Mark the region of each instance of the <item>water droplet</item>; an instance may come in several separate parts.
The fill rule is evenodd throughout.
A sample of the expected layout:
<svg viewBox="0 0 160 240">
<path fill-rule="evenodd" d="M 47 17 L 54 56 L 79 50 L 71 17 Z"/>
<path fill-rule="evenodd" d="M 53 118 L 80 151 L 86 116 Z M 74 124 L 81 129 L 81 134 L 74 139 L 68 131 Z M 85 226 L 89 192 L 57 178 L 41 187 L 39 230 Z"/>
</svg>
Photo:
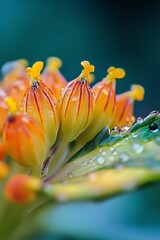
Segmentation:
<svg viewBox="0 0 160 240">
<path fill-rule="evenodd" d="M 149 130 L 152 132 L 157 132 L 158 130 L 158 125 L 155 123 L 153 123 L 149 125 Z"/>
<path fill-rule="evenodd" d="M 73 177 L 73 173 L 69 172 L 68 175 L 69 178 L 72 178 Z"/>
<path fill-rule="evenodd" d="M 111 146 L 110 150 L 113 155 L 116 155 L 118 152 L 112 147 Z"/>
<path fill-rule="evenodd" d="M 109 160 L 112 164 L 114 161 L 115 160 L 113 156 L 109 156 Z"/>
<path fill-rule="evenodd" d="M 75 95 L 72 99 L 72 101 L 77 101 L 78 99 L 77 95 L 76 97 Z"/>
<path fill-rule="evenodd" d="M 93 161 L 93 159 L 91 159 L 90 158 L 89 163 L 92 163 Z"/>
<path fill-rule="evenodd" d="M 150 114 L 158 114 L 159 112 L 157 110 L 153 110 Z"/>
<path fill-rule="evenodd" d="M 138 117 L 136 120 L 136 122 L 141 124 L 142 122 L 143 124 L 144 119 L 142 117 Z"/>
<path fill-rule="evenodd" d="M 106 159 L 102 156 L 99 156 L 99 158 L 98 156 L 96 160 L 98 164 L 103 164 L 105 160 Z"/>
<path fill-rule="evenodd" d="M 106 152 L 102 152 L 102 155 L 106 156 L 104 155 L 108 154 Z"/>
<path fill-rule="evenodd" d="M 60 91 L 60 95 L 63 95 L 65 91 L 65 88 L 62 88 Z"/>
<path fill-rule="evenodd" d="M 124 126 L 121 128 L 121 132 L 124 133 L 129 131 L 130 127 L 131 126 L 126 126 L 128 125 Z"/>
<path fill-rule="evenodd" d="M 116 126 L 113 128 L 112 127 L 111 134 L 112 135 L 116 135 L 120 133 L 120 128 Z"/>
<path fill-rule="evenodd" d="M 96 94 L 95 92 L 92 92 L 92 95 L 94 99 L 95 99 L 97 95 Z"/>
<path fill-rule="evenodd" d="M 144 146 L 138 143 L 133 143 L 132 145 L 132 149 L 135 153 L 139 154 L 143 152 L 144 148 Z"/>
<path fill-rule="evenodd" d="M 119 160 L 123 162 L 125 162 L 129 160 L 130 158 L 128 154 L 126 153 L 121 153 L 119 156 Z"/>
<path fill-rule="evenodd" d="M 136 138 L 138 135 L 134 133 L 132 135 L 133 138 Z"/>
<path fill-rule="evenodd" d="M 114 150 L 113 146 L 112 148 L 111 146 L 110 151 L 113 152 Z"/>
<path fill-rule="evenodd" d="M 88 161 L 86 160 L 85 161 L 84 159 L 83 164 L 85 167 L 88 163 Z"/>
</svg>

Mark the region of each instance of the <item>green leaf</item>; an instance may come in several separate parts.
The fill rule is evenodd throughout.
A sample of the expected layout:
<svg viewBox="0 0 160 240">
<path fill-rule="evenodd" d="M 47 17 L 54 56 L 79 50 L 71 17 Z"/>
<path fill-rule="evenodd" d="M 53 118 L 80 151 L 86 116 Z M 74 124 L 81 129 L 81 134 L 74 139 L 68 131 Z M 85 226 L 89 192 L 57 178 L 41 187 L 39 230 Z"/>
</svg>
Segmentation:
<svg viewBox="0 0 160 240">
<path fill-rule="evenodd" d="M 144 119 L 134 124 L 128 131 L 119 133 L 115 135 L 115 133 L 107 137 L 103 137 L 96 141 L 96 138 L 90 142 L 82 149 L 66 164 L 61 169 L 57 174 L 48 178 L 48 182 L 52 182 L 52 185 L 46 185 L 44 192 L 58 201 L 63 201 L 83 199 L 97 199 L 133 189 L 145 184 L 157 181 L 160 179 L 160 116 L 157 112 L 153 112 Z M 157 129 L 151 131 L 150 124 L 154 124 L 153 123 L 158 125 Z M 95 146 L 94 150 L 92 146 Z"/>
</svg>

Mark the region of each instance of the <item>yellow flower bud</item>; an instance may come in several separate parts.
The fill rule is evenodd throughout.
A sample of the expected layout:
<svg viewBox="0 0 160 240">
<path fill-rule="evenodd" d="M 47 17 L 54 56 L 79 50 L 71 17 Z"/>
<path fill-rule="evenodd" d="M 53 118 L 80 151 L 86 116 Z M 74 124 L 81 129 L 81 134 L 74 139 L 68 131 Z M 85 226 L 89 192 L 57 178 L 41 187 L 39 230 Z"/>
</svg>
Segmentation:
<svg viewBox="0 0 160 240">
<path fill-rule="evenodd" d="M 14 176 L 10 179 L 8 181 L 5 187 L 5 191 L 4 193 L 7 200 L 12 202 L 15 203 L 27 203 L 34 200 L 36 197 L 38 191 L 40 190 L 41 186 L 41 182 L 39 178 L 22 174 L 20 174 L 15 176 Z"/>
<path fill-rule="evenodd" d="M 113 118 L 116 105 L 116 103 L 115 82 L 116 78 L 122 78 L 126 75 L 124 70 L 120 68 L 111 67 L 107 70 L 108 74 L 101 82 L 100 82 L 95 85 L 92 89 L 94 93 L 95 97 L 95 110 L 93 116 L 93 118 L 91 122 L 84 132 L 81 134 L 77 140 L 78 143 L 86 143 L 99 133 L 105 126 L 109 126 L 112 121 L 112 117 Z"/>
<path fill-rule="evenodd" d="M 60 122 L 61 120 L 60 130 L 61 136 L 64 141 L 70 142 L 76 139 L 85 129 L 88 126 L 92 119 L 94 110 L 94 97 L 89 85 L 89 74 L 94 71 L 94 66 L 92 65 L 87 61 L 84 61 L 80 64 L 82 64 L 83 68 L 82 72 L 79 77 L 78 77 L 74 80 L 68 83 L 68 84 L 65 89 L 61 100 L 60 109 Z"/>
<path fill-rule="evenodd" d="M 41 71 L 43 67 L 43 63 L 41 62 L 37 62 L 31 67 L 33 68 L 28 68 L 27 71 L 30 77 L 30 81 L 31 83 L 23 98 L 21 106 L 21 111 L 30 115 L 43 127 L 48 143 L 48 148 L 50 148 L 54 143 L 56 139 L 58 130 L 59 128 L 59 116 L 57 106 L 57 102 L 51 90 L 43 83 L 42 84 L 40 72 Z"/>
<path fill-rule="evenodd" d="M 56 98 L 58 99 L 60 95 L 60 90 L 66 86 L 67 82 L 61 73 L 60 74 L 59 68 L 61 67 L 62 63 L 60 59 L 55 57 L 49 57 L 47 61 L 47 65 L 42 74 L 42 80 L 45 85 L 52 90 L 53 94 L 54 93 Z"/>
<path fill-rule="evenodd" d="M 17 112 L 16 113 L 15 104 L 11 99 L 7 98 L 7 103 L 10 110 L 6 123 L 4 125 L 2 133 L 2 138 L 5 149 L 7 154 L 9 155 L 16 161 L 21 165 L 30 168 L 37 166 L 41 167 L 44 160 L 45 160 L 47 149 L 47 145 L 45 136 L 43 131 L 39 124 L 30 116 L 26 114 L 21 114 Z"/>
<path fill-rule="evenodd" d="M 143 100 L 144 94 L 144 89 L 142 86 L 138 85 L 132 85 L 131 90 L 127 92 L 120 94 L 116 96 L 116 108 L 114 116 L 110 127 L 112 128 L 116 126 L 120 127 L 120 128 L 126 125 L 129 126 L 130 126 L 134 123 L 135 119 L 134 115 L 133 114 L 133 109 L 134 101 L 136 100 L 140 101 Z"/>
</svg>

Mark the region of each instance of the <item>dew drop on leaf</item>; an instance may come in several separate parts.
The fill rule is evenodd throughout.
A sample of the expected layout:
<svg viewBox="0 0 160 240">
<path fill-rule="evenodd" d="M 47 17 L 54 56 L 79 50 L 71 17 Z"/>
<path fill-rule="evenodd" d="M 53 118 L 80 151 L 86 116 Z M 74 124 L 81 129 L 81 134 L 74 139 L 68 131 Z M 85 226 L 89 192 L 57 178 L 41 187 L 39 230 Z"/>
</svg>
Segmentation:
<svg viewBox="0 0 160 240">
<path fill-rule="evenodd" d="M 141 124 L 142 122 L 143 124 L 144 119 L 142 117 L 138 117 L 136 120 L 136 122 Z"/>
<path fill-rule="evenodd" d="M 132 149 L 135 153 L 139 154 L 143 152 L 144 148 L 144 146 L 138 143 L 133 143 L 132 145 Z"/>
<path fill-rule="evenodd" d="M 130 158 L 128 154 L 126 153 L 121 153 L 119 156 L 119 160 L 123 162 L 127 162 Z"/>
<path fill-rule="evenodd" d="M 124 133 L 129 131 L 130 127 L 126 125 L 127 126 L 125 126 L 121 128 L 121 132 Z"/>
<path fill-rule="evenodd" d="M 106 152 L 102 152 L 102 154 L 104 157 L 107 153 Z"/>
<path fill-rule="evenodd" d="M 157 132 L 158 130 L 158 125 L 155 123 L 153 123 L 149 125 L 149 130 L 152 132 Z"/>
<path fill-rule="evenodd" d="M 69 178 L 72 178 L 73 177 L 73 173 L 69 172 L 68 175 Z"/>
<path fill-rule="evenodd" d="M 84 160 L 83 163 L 84 166 L 86 166 L 88 162 L 87 160 Z"/>
<path fill-rule="evenodd" d="M 97 163 L 99 164 L 103 164 L 105 160 L 106 159 L 102 156 L 100 156 L 96 158 Z"/>
</svg>

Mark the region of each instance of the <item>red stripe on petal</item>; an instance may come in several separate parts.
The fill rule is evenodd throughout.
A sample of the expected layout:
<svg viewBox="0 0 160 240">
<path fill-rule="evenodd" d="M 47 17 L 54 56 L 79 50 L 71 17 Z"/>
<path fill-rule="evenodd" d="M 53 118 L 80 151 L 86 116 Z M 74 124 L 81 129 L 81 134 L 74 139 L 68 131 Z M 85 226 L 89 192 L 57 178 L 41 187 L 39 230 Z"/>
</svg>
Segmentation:
<svg viewBox="0 0 160 240">
<path fill-rule="evenodd" d="M 77 119 L 80 111 L 80 110 L 82 98 L 82 89 L 84 85 L 85 84 L 81 83 L 79 93 L 80 91 L 79 100 L 77 112 Z"/>
<path fill-rule="evenodd" d="M 41 114 L 40 109 L 37 98 L 35 91 L 32 89 L 32 90 L 34 97 L 36 105 L 38 112 L 41 122 L 42 126 L 43 124 L 43 120 Z"/>
<path fill-rule="evenodd" d="M 124 104 L 122 112 L 119 118 L 119 123 L 121 121 L 123 117 L 128 104 L 128 99 L 126 99 Z"/>
<path fill-rule="evenodd" d="M 43 93 L 46 97 L 49 102 L 50 105 L 53 113 L 54 119 L 55 125 L 56 123 L 56 118 L 54 109 L 51 101 L 49 97 L 45 92 L 43 89 L 41 89 Z"/>
<path fill-rule="evenodd" d="M 79 85 L 79 82 L 77 81 L 75 83 L 74 81 L 74 85 L 70 94 L 67 104 L 64 115 L 66 116 L 68 110 L 69 104 L 71 100 L 71 98 L 78 83 Z M 72 82 L 72 84 L 69 86 L 70 88 L 73 84 Z M 65 96 L 65 94 L 63 99 L 64 101 Z M 68 89 L 67 87 L 66 92 Z"/>
<path fill-rule="evenodd" d="M 92 99 L 91 98 L 91 94 L 92 94 L 88 85 L 87 83 L 86 87 L 88 96 L 88 113 L 87 114 L 86 125 L 89 119 L 91 110 L 91 106 L 92 104 L 91 103 Z"/>
<path fill-rule="evenodd" d="M 111 93 L 112 89 L 112 84 L 111 82 L 110 86 L 107 99 L 104 109 L 105 112 L 108 105 Z"/>
<path fill-rule="evenodd" d="M 101 88 L 100 88 L 96 98 L 96 102 L 97 102 L 99 97 L 100 97 L 101 93 L 106 87 L 106 83 L 104 82 L 105 83 L 101 84 Z M 93 90 L 94 92 L 94 87 Z"/>
</svg>

